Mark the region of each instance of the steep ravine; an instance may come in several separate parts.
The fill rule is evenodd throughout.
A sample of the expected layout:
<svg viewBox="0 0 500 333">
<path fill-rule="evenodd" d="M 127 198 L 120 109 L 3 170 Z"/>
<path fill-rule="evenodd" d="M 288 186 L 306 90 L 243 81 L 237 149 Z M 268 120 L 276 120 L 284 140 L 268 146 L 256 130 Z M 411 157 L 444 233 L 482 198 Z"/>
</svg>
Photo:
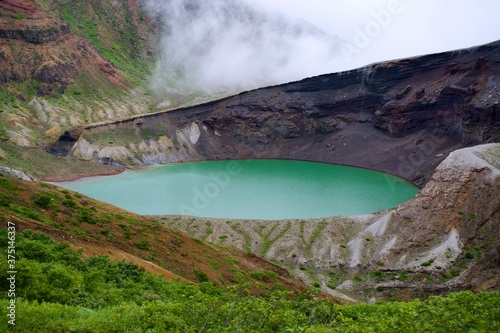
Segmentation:
<svg viewBox="0 0 500 333">
<path fill-rule="evenodd" d="M 290 158 L 360 166 L 393 173 L 423 185 L 436 167 L 451 150 L 480 143 L 500 141 L 500 82 L 500 41 L 489 44 L 469 49 L 381 63 L 345 72 L 324 75 L 286 84 L 254 90 L 230 97 L 196 106 L 135 117 L 119 121 L 99 123 L 66 131 L 48 150 L 52 153 L 81 159 L 128 165 L 231 158 Z"/>
</svg>

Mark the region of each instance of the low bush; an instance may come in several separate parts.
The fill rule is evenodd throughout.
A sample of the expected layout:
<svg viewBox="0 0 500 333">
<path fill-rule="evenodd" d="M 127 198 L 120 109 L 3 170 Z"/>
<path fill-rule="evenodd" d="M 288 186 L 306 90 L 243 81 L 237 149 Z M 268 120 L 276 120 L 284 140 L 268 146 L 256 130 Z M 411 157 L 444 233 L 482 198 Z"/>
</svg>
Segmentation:
<svg viewBox="0 0 500 333">
<path fill-rule="evenodd" d="M 500 292 L 467 292 L 452 293 L 445 297 L 434 296 L 424 301 L 418 299 L 407 302 L 382 302 L 373 304 L 337 305 L 328 298 L 319 298 L 306 294 L 282 290 L 273 291 L 263 297 L 250 296 L 247 292 L 247 280 L 243 279 L 240 286 L 224 287 L 213 285 L 206 274 L 199 270 L 194 272 L 201 284 L 186 283 L 179 280 L 167 281 L 163 277 L 150 274 L 135 265 L 122 261 L 115 261 L 103 256 L 92 257 L 82 260 L 79 253 L 72 250 L 67 244 L 55 243 L 48 236 L 25 231 L 16 234 L 16 330 L 22 332 L 227 332 L 478 332 L 497 332 L 500 328 Z M 0 265 L 0 307 L 6 309 L 9 304 L 6 260 L 1 260 Z M 4 227 L 0 232 L 0 256 L 6 257 L 8 245 L 7 231 Z M 5 319 L 0 321 L 0 331 L 8 331 L 10 324 Z M 267 271 L 254 271 L 257 276 L 275 276 Z"/>
</svg>

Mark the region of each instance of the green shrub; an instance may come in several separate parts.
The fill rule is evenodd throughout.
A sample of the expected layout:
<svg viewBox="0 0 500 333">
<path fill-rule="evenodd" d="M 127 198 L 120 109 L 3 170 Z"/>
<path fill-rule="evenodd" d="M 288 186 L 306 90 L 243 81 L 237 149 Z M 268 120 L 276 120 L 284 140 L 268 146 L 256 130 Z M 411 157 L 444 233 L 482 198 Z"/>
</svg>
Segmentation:
<svg viewBox="0 0 500 333">
<path fill-rule="evenodd" d="M 430 266 L 434 263 L 434 259 L 431 259 L 421 264 L 421 266 L 426 267 Z"/>
<path fill-rule="evenodd" d="M 34 202 L 40 207 L 46 209 L 48 209 L 54 206 L 54 197 L 48 193 L 38 192 L 36 192 L 34 196 Z"/>
<path fill-rule="evenodd" d="M 229 257 L 225 259 L 226 263 L 231 265 L 234 264 L 238 264 L 240 261 L 238 259 L 231 257 Z"/>
<path fill-rule="evenodd" d="M 4 193 L 0 192 L 0 206 L 8 207 L 8 206 L 13 202 L 11 197 L 8 195 Z"/>
<path fill-rule="evenodd" d="M 140 240 L 135 243 L 135 246 L 140 249 L 145 251 L 149 251 L 150 247 L 150 245 L 148 241 L 146 240 Z"/>
<path fill-rule="evenodd" d="M 93 217 L 93 215 L 89 208 L 81 207 L 78 212 L 77 219 L 79 223 L 85 222 L 90 224 L 94 224 L 96 223 Z"/>
<path fill-rule="evenodd" d="M 67 199 L 63 200 L 62 204 L 67 207 L 69 208 L 73 208 L 76 207 L 77 204 L 76 203 L 73 199 L 69 198 L 71 199 Z"/>
<path fill-rule="evenodd" d="M 373 270 L 375 271 L 370 272 L 370 277 L 374 279 L 377 283 L 386 277 L 386 273 L 382 271 L 378 270 Z"/>
<path fill-rule="evenodd" d="M 385 277 L 386 275 L 386 273 L 382 271 L 378 270 L 374 270 L 376 271 L 372 271 L 370 274 L 371 277 L 376 278 Z"/>
<path fill-rule="evenodd" d="M 47 221 L 44 216 L 40 213 L 31 209 L 31 208 L 23 206 L 18 206 L 14 204 L 10 204 L 12 205 L 9 205 L 10 210 L 16 213 L 20 216 L 29 218 L 42 222 L 47 222 Z"/>
<path fill-rule="evenodd" d="M 249 273 L 249 275 L 257 280 L 262 281 L 268 282 L 275 281 L 278 279 L 278 274 L 272 271 L 268 270 L 265 270 L 261 271 L 253 271 Z"/>
<path fill-rule="evenodd" d="M 26 16 L 21 13 L 17 12 L 14 14 L 14 18 L 18 20 L 21 20 L 25 18 L 25 17 Z"/>
<path fill-rule="evenodd" d="M 207 274 L 204 272 L 200 270 L 195 270 L 194 272 L 195 276 L 199 282 L 210 282 L 210 280 Z"/>
<path fill-rule="evenodd" d="M 219 270 L 220 267 L 220 263 L 217 261 L 214 260 L 209 263 L 210 268 L 212 268 L 214 270 Z"/>
<path fill-rule="evenodd" d="M 131 238 L 132 240 L 132 235 L 130 231 L 131 230 L 125 230 L 123 234 L 124 239 L 130 240 Z"/>
</svg>

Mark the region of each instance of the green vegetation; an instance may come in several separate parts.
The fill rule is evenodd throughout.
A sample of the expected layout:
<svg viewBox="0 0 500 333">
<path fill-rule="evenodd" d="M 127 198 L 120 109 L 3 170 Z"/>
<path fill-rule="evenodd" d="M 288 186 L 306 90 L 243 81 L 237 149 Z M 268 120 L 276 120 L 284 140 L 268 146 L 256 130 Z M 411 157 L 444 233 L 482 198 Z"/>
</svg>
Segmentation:
<svg viewBox="0 0 500 333">
<path fill-rule="evenodd" d="M 194 273 L 195 273 L 195 277 L 197 278 L 199 282 L 209 282 L 210 280 L 207 274 L 204 272 L 200 270 L 195 270 Z"/>
<path fill-rule="evenodd" d="M 16 12 L 14 15 L 14 18 L 18 20 L 21 20 L 25 18 L 25 17 L 26 16 L 21 13 Z"/>
<path fill-rule="evenodd" d="M 386 277 L 386 273 L 382 271 L 378 270 L 377 270 L 370 272 L 371 279 L 372 277 L 376 282 L 380 282 L 382 280 Z"/>
<path fill-rule="evenodd" d="M 240 228 L 240 224 L 237 222 L 233 222 L 229 221 L 227 222 L 231 229 L 243 237 L 245 241 L 243 249 L 247 252 L 250 252 L 251 250 L 251 245 L 252 240 L 250 236 Z"/>
<path fill-rule="evenodd" d="M 254 271 L 250 273 L 250 277 L 251 276 L 258 280 L 263 281 L 275 281 L 278 279 L 278 275 L 275 272 L 267 270 L 263 270 L 265 271 Z"/>
<path fill-rule="evenodd" d="M 128 240 L 132 239 L 132 234 L 127 225 L 122 223 L 119 224 L 119 225 L 123 230 L 123 238 Z M 118 219 L 118 216 L 117 217 Z"/>
<path fill-rule="evenodd" d="M 256 233 L 262 238 L 263 242 L 261 253 L 262 257 L 266 255 L 270 247 L 288 231 L 291 227 L 291 223 L 287 220 L 286 224 L 281 224 L 275 223 L 266 233 L 266 225 L 261 225 L 255 229 Z M 278 230 L 278 234 L 273 238 L 270 237 Z"/>
<path fill-rule="evenodd" d="M 58 197 L 56 196 L 58 195 L 53 192 L 36 192 L 34 196 L 34 203 L 41 207 L 42 208 L 47 209 L 51 208 L 55 206 L 54 202 Z"/>
<path fill-rule="evenodd" d="M 306 247 L 308 251 L 310 251 L 312 246 L 321 233 L 322 233 L 326 226 L 326 221 L 323 220 L 314 230 L 313 234 L 312 234 L 310 239 Z"/>
<path fill-rule="evenodd" d="M 116 67 L 122 70 L 127 79 L 135 84 L 142 84 L 143 81 L 150 72 L 149 64 L 144 59 L 143 51 L 146 47 L 145 42 L 139 35 L 139 24 L 143 24 L 146 22 L 144 14 L 138 13 L 139 17 L 136 20 L 127 2 L 104 2 L 94 1 L 89 4 L 93 12 L 91 15 L 86 2 L 69 1 L 59 6 L 59 10 L 64 19 L 69 23 L 73 31 L 84 37 L 107 59 Z M 77 93 L 80 91 L 76 90 L 72 93 Z M 107 22 L 103 25 L 101 22 Z"/>
<path fill-rule="evenodd" d="M 150 249 L 150 245 L 148 241 L 146 240 L 141 240 L 137 242 L 136 241 L 135 246 L 138 248 L 145 251 L 149 251 Z"/>
<path fill-rule="evenodd" d="M 235 264 L 239 263 L 239 260 L 238 259 L 229 257 L 229 258 L 226 259 L 226 263 L 231 264 Z"/>
<path fill-rule="evenodd" d="M 426 267 L 430 266 L 434 263 L 434 259 L 431 259 L 427 261 L 422 263 L 421 266 Z"/>
<path fill-rule="evenodd" d="M 407 281 L 408 279 L 408 272 L 406 271 L 401 271 L 399 276 L 399 280 L 403 282 Z"/>
<path fill-rule="evenodd" d="M 283 290 L 276 290 L 264 297 L 249 296 L 243 286 L 224 287 L 214 286 L 203 271 L 195 272 L 200 284 L 171 281 L 150 274 L 130 263 L 114 261 L 102 256 L 88 258 L 84 260 L 66 244 L 53 242 L 49 237 L 38 233 L 23 231 L 16 234 L 17 281 L 16 296 L 16 322 L 15 331 L 58 332 L 162 332 L 166 331 L 201 332 L 398 332 L 458 331 L 491 332 L 500 330 L 500 293 L 480 293 L 464 292 L 451 294 L 446 297 L 432 297 L 425 301 L 415 300 L 405 303 L 401 302 L 349 305 L 334 304 L 328 299 L 321 299 L 305 294 L 296 294 Z M 1 278 L 0 306 L 5 309 L 8 304 L 7 289 L 7 263 L 2 259 L 0 271 Z M 0 255 L 6 258 L 8 243 L 6 228 L 0 230 Z M 277 279 L 276 273 L 269 271 L 256 271 L 251 273 L 260 279 Z M 8 322 L 3 319 L 0 323 L 0 330 L 7 331 Z"/>
</svg>

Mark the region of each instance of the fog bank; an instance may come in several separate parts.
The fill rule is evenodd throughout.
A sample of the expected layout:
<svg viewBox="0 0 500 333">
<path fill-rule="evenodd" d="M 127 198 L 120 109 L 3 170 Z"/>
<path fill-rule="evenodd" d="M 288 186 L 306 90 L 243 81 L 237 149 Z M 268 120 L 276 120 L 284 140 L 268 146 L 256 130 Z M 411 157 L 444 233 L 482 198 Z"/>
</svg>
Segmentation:
<svg viewBox="0 0 500 333">
<path fill-rule="evenodd" d="M 296 0 L 144 0 L 145 9 L 160 22 L 160 56 L 152 82 L 154 88 L 163 88 L 167 86 L 180 87 L 184 90 L 213 92 L 248 89 L 297 80 L 307 77 L 359 67 L 374 62 L 468 47 L 500 39 L 500 21 L 495 16 L 500 10 L 500 3 L 495 0 L 479 0 L 475 2 L 444 0 L 437 2 L 433 0 L 336 0 L 312 0 L 308 1 Z"/>
<path fill-rule="evenodd" d="M 147 9 L 161 21 L 161 56 L 157 66 L 156 84 L 168 83 L 173 78 L 181 82 L 186 82 L 194 88 L 212 91 L 241 88 L 246 89 L 283 82 L 336 70 L 336 59 L 342 56 L 339 39 L 324 32 L 310 23 L 299 19 L 291 19 L 283 15 L 264 10 L 256 10 L 243 1 L 233 0 L 213 0 L 209 1 L 193 0 L 171 0 L 167 2 L 156 0 L 147 0 Z"/>
</svg>

